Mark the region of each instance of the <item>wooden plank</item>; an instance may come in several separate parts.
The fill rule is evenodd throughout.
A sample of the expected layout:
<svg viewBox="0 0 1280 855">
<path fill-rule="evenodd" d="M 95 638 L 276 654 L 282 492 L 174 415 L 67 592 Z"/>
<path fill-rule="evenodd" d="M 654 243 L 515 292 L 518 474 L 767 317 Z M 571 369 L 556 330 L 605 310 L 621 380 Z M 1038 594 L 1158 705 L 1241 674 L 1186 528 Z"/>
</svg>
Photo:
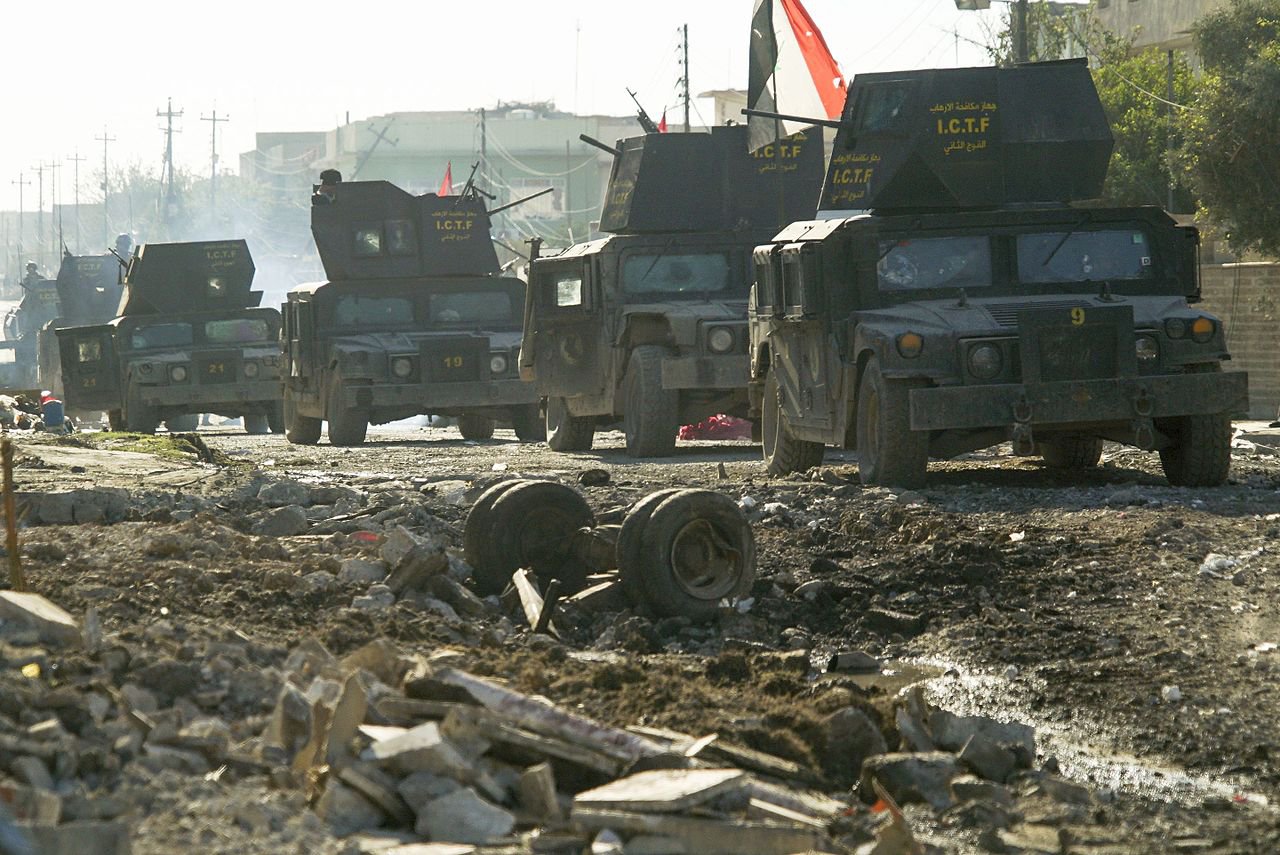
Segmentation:
<svg viewBox="0 0 1280 855">
<path fill-rule="evenodd" d="M 538 625 L 543 609 L 543 599 L 531 578 L 532 574 L 527 569 L 517 569 L 512 576 L 512 581 L 519 596 L 528 625 L 532 628 Z"/>
<path fill-rule="evenodd" d="M 782 823 L 824 832 L 826 831 L 826 823 L 807 815 L 767 801 L 751 798 L 747 810 L 747 818 L 756 819 Z"/>
<path fill-rule="evenodd" d="M 659 835 L 681 839 L 689 851 L 704 855 L 788 855 L 806 851 L 835 852 L 840 851 L 826 835 L 813 830 L 748 821 L 699 818 L 677 815 L 611 810 L 574 806 L 570 819 L 580 828 L 590 831 L 608 828 L 618 831 Z"/>
<path fill-rule="evenodd" d="M 641 772 L 576 795 L 573 804 L 599 809 L 613 809 L 646 812 L 675 812 L 703 804 L 717 797 L 747 786 L 746 774 L 736 769 L 662 769 Z"/>
<path fill-rule="evenodd" d="M 773 804 L 818 819 L 828 819 L 845 810 L 850 806 L 846 803 L 821 794 L 808 791 L 796 790 L 752 779 L 748 785 L 747 791 L 752 799 Z"/>
</svg>

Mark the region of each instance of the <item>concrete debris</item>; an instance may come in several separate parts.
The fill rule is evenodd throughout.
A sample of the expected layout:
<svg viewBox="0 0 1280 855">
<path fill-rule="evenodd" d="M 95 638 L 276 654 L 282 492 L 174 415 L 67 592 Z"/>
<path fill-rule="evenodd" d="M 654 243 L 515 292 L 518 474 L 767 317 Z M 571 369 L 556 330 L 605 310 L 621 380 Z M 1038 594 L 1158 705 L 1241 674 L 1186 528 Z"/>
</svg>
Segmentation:
<svg viewBox="0 0 1280 855">
<path fill-rule="evenodd" d="M 949 786 L 951 779 L 959 774 L 960 768 L 955 756 L 945 752 L 891 753 L 871 757 L 862 766 L 861 788 L 863 793 L 872 793 L 877 783 L 899 803 L 925 802 L 938 811 L 951 806 L 952 798 Z"/>
<path fill-rule="evenodd" d="M 75 619 L 67 612 L 39 594 L 13 591 L 0 591 L 0 634 L 6 633 L 11 626 L 33 631 L 40 642 L 63 647 L 79 647 L 82 642 L 82 631 Z"/>
</svg>

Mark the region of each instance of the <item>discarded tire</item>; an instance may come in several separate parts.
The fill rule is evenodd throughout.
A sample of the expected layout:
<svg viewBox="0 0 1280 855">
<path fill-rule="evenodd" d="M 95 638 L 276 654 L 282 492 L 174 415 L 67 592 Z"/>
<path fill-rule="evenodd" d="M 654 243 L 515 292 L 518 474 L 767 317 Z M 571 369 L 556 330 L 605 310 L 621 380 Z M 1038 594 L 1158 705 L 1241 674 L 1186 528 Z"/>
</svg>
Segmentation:
<svg viewBox="0 0 1280 855">
<path fill-rule="evenodd" d="M 472 562 L 477 589 L 484 594 L 503 590 L 515 569 L 529 568 L 544 582 L 558 577 L 562 567 L 569 558 L 573 536 L 581 527 L 594 525 L 594 516 L 584 498 L 569 486 L 547 481 L 523 481 L 498 495 L 487 512 L 483 512 L 473 533 L 470 516 L 463 540 L 475 542 L 476 561 Z"/>
<path fill-rule="evenodd" d="M 646 601 L 640 578 L 644 571 L 643 560 L 640 554 L 641 535 L 653 511 L 661 502 L 677 493 L 682 492 L 682 488 L 670 488 L 655 492 L 641 499 L 626 516 L 620 529 L 615 549 L 615 561 L 619 569 L 619 577 L 623 590 L 633 604 L 640 605 Z M 629 562 L 623 559 L 624 554 L 633 558 Z"/>
<path fill-rule="evenodd" d="M 632 538 L 619 538 L 618 563 L 623 578 L 632 577 L 631 585 L 641 591 L 645 603 L 659 616 L 682 616 L 701 621 L 714 617 L 721 601 L 739 598 L 749 590 L 755 579 L 755 545 L 751 527 L 731 497 L 710 490 L 681 490 L 659 501 L 641 524 L 638 547 Z"/>
<path fill-rule="evenodd" d="M 526 479 L 510 479 L 492 485 L 479 495 L 469 511 L 465 522 L 463 541 L 465 559 L 475 572 L 476 587 L 483 594 L 500 592 L 505 585 L 505 580 L 491 584 L 482 574 L 481 567 L 489 567 L 499 563 L 494 553 L 490 519 L 492 507 L 499 497 L 519 484 L 528 483 Z"/>
</svg>

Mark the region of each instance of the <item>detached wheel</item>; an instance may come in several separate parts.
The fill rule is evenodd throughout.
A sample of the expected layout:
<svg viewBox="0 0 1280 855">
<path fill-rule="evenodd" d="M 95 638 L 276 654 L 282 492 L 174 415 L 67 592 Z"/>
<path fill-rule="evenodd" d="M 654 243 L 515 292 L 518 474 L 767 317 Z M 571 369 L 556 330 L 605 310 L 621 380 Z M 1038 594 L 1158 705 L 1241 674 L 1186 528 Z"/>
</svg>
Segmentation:
<svg viewBox="0 0 1280 855">
<path fill-rule="evenodd" d="M 548 444 L 552 450 L 559 452 L 585 451 L 591 449 L 594 433 L 594 419 L 590 417 L 581 417 L 570 414 L 566 400 L 561 397 L 549 397 L 546 404 L 545 430 Z"/>
<path fill-rule="evenodd" d="M 1071 470 L 1082 470 L 1096 467 L 1101 459 L 1103 440 L 1093 437 L 1064 437 L 1041 441 L 1039 450 L 1046 466 L 1056 469 Z"/>
<path fill-rule="evenodd" d="M 505 579 L 501 585 L 494 585 L 495 578 L 482 577 L 481 567 L 493 566 L 498 563 L 498 556 L 493 548 L 494 542 L 491 521 L 491 511 L 497 499 L 511 489 L 527 481 L 520 479 L 510 479 L 490 486 L 476 499 L 468 513 L 464 528 L 464 558 L 475 572 L 476 586 L 483 593 L 499 593 L 505 586 Z"/>
<path fill-rule="evenodd" d="M 123 412 L 124 426 L 127 431 L 148 434 L 153 434 L 158 427 L 159 419 L 156 410 L 143 402 L 140 388 L 135 384 L 130 384 L 127 390 Z"/>
<path fill-rule="evenodd" d="M 367 416 L 362 410 L 355 408 L 348 409 L 343 407 L 343 383 L 336 378 L 331 387 L 332 391 L 326 404 L 326 416 L 328 423 L 328 437 L 331 445 L 340 446 L 352 446 L 362 444 L 366 438 L 368 423 Z"/>
<path fill-rule="evenodd" d="M 285 422 L 283 412 L 283 404 L 280 400 L 270 404 L 266 415 L 269 431 L 274 434 L 280 434 L 285 432 Z"/>
<path fill-rule="evenodd" d="M 668 456 L 674 451 L 678 428 L 678 392 L 662 388 L 662 362 L 665 352 L 660 346 L 642 345 L 632 351 L 623 383 L 625 408 L 623 419 L 627 454 L 634 458 Z"/>
<path fill-rule="evenodd" d="M 171 418 L 165 420 L 166 427 L 170 433 L 179 433 L 192 432 L 198 430 L 200 417 L 199 414 L 184 414 L 184 415 Z"/>
<path fill-rule="evenodd" d="M 641 551 L 642 533 L 654 509 L 663 501 L 682 490 L 681 488 L 659 490 L 641 499 L 624 518 L 615 546 L 615 562 L 619 569 L 619 577 L 623 590 L 633 604 L 640 605 L 646 601 L 641 579 L 647 569 Z"/>
<path fill-rule="evenodd" d="M 780 475 L 807 470 L 821 464 L 825 449 L 821 443 L 795 439 L 787 428 L 776 377 L 771 371 L 766 379 L 762 407 L 761 439 L 767 472 L 772 475 Z"/>
<path fill-rule="evenodd" d="M 536 402 L 512 408 L 510 414 L 513 429 L 518 439 L 523 442 L 534 442 L 545 441 L 547 437 L 546 427 L 539 406 Z"/>
<path fill-rule="evenodd" d="M 270 431 L 267 414 L 255 413 L 253 414 L 245 414 L 243 417 L 244 429 L 247 434 L 252 435 L 265 435 Z"/>
<path fill-rule="evenodd" d="M 485 416 L 470 414 L 465 414 L 458 417 L 458 430 L 464 440 L 482 440 L 492 438 L 495 427 L 494 419 Z"/>
<path fill-rule="evenodd" d="M 314 445 L 319 441 L 322 430 L 322 420 L 317 418 L 303 416 L 298 413 L 296 404 L 291 393 L 287 389 L 284 394 L 282 419 L 284 431 L 287 441 L 293 444 Z"/>
<path fill-rule="evenodd" d="M 594 516 L 584 498 L 572 488 L 554 482 L 526 481 L 497 496 L 488 515 L 490 545 L 483 550 L 487 560 L 473 566 L 478 590 L 488 593 L 502 590 L 517 568 L 530 568 L 542 582 L 560 576 L 562 567 L 570 557 L 572 538 L 579 528 L 594 524 Z"/>
<path fill-rule="evenodd" d="M 921 380 L 888 380 L 881 375 L 878 358 L 872 357 L 865 370 L 858 396 L 856 439 L 860 479 L 864 484 L 885 485 L 912 488 L 924 485 L 927 468 L 928 436 L 926 432 L 909 430 L 909 390 L 925 385 Z"/>
<path fill-rule="evenodd" d="M 734 501 L 724 494 L 707 490 L 683 490 L 667 497 L 653 509 L 641 532 L 639 551 L 628 557 L 628 564 L 619 568 L 625 574 L 638 575 L 645 602 L 660 616 L 681 616 L 701 621 L 714 617 L 722 600 L 739 598 L 751 589 L 755 576 L 755 545 L 751 528 Z"/>
<path fill-rule="evenodd" d="M 1230 441 L 1232 433 L 1230 413 L 1186 416 L 1159 421 L 1156 426 L 1171 439 L 1172 445 L 1159 451 L 1162 468 L 1170 484 L 1174 486 L 1199 487 L 1220 486 L 1226 482 L 1230 467 Z M 1217 362 L 1186 367 L 1189 373 L 1218 373 L 1222 368 Z"/>
</svg>

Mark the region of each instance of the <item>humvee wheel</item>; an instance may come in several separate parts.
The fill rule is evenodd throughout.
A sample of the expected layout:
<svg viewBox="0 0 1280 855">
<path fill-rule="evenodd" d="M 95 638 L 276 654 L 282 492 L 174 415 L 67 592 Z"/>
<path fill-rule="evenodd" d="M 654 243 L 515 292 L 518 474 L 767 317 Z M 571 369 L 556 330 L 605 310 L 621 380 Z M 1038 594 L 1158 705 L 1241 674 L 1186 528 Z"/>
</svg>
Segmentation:
<svg viewBox="0 0 1280 855">
<path fill-rule="evenodd" d="M 878 357 L 872 357 L 865 370 L 859 390 L 856 431 L 856 440 L 860 480 L 865 484 L 918 487 L 924 484 L 927 469 L 928 449 L 928 433 L 909 430 L 909 389 L 923 385 L 921 380 L 888 380 L 881 374 Z"/>
<path fill-rule="evenodd" d="M 466 517 L 464 528 L 464 558 L 475 572 L 476 587 L 482 594 L 499 593 L 505 586 L 505 580 L 497 580 L 478 568 L 491 566 L 498 559 L 492 551 L 493 541 L 490 515 L 494 504 L 500 496 L 519 484 L 526 483 L 525 479 L 510 479 L 492 485 L 477 497 Z"/>
<path fill-rule="evenodd" d="M 247 434 L 254 435 L 266 435 L 269 431 L 268 418 L 267 414 L 256 413 L 252 414 L 244 414 L 243 419 L 244 429 Z"/>
<path fill-rule="evenodd" d="M 470 414 L 464 414 L 458 417 L 457 424 L 459 432 L 464 440 L 480 440 L 492 438 L 495 428 L 494 419 L 486 416 Z"/>
<path fill-rule="evenodd" d="M 615 562 L 619 569 L 619 578 L 623 589 L 632 603 L 639 605 L 645 602 L 641 578 L 648 568 L 644 565 L 641 553 L 641 535 L 653 511 L 662 501 L 679 492 L 683 488 L 668 488 L 651 494 L 641 499 L 624 518 L 615 546 Z"/>
<path fill-rule="evenodd" d="M 514 407 L 511 410 L 510 416 L 514 432 L 519 440 L 525 442 L 534 442 L 545 441 L 547 437 L 545 422 L 540 411 L 539 405 L 535 403 Z"/>
<path fill-rule="evenodd" d="M 547 581 L 562 575 L 561 567 L 570 559 L 570 548 L 574 534 L 581 528 L 594 524 L 594 516 L 583 497 L 569 486 L 547 481 L 527 481 L 518 484 L 497 497 L 487 515 L 488 543 L 483 553 L 486 559 L 473 566 L 478 591 L 490 592 L 503 589 L 516 569 L 529 567 L 540 580 Z"/>
<path fill-rule="evenodd" d="M 159 419 L 154 408 L 150 407 L 142 401 L 141 392 L 137 385 L 131 383 L 128 387 L 123 410 L 124 426 L 126 431 L 151 434 L 155 432 L 159 423 Z"/>
<path fill-rule="evenodd" d="M 622 385 L 625 404 L 623 419 L 627 454 L 632 457 L 668 456 L 673 452 L 679 427 L 678 420 L 678 392 L 662 388 L 662 360 L 665 354 L 661 347 L 653 345 L 641 345 L 632 351 Z"/>
<path fill-rule="evenodd" d="M 109 410 L 107 414 L 108 427 L 113 431 L 117 432 L 125 430 L 125 424 L 122 410 Z"/>
<path fill-rule="evenodd" d="M 1056 469 L 1077 470 L 1097 467 L 1101 457 L 1103 442 L 1100 438 L 1073 436 L 1040 441 L 1039 449 L 1046 466 Z"/>
<path fill-rule="evenodd" d="M 319 441 L 322 430 L 322 419 L 298 415 L 296 403 L 287 389 L 284 394 L 283 410 L 282 415 L 284 432 L 288 442 L 295 444 L 314 445 Z"/>
<path fill-rule="evenodd" d="M 285 422 L 283 412 L 283 405 L 281 401 L 277 401 L 270 405 L 266 415 L 268 427 L 271 433 L 276 434 L 280 434 L 285 432 Z"/>
<path fill-rule="evenodd" d="M 715 616 L 722 599 L 736 599 L 749 591 L 755 579 L 755 545 L 751 527 L 734 501 L 724 494 L 708 490 L 683 490 L 667 497 L 653 509 L 643 527 L 638 554 L 619 555 L 620 562 L 625 557 L 628 563 L 619 567 L 623 574 L 639 574 L 646 604 L 658 615 L 687 617 L 696 620 L 705 620 Z"/>
<path fill-rule="evenodd" d="M 355 408 L 349 409 L 343 408 L 343 382 L 336 377 L 332 383 L 331 392 L 326 403 L 326 418 L 328 422 L 328 437 L 331 445 L 346 446 L 358 445 L 364 442 L 368 426 L 368 421 L 364 411 Z"/>
<path fill-rule="evenodd" d="M 762 408 L 761 441 L 768 474 L 779 475 L 806 470 L 821 464 L 825 449 L 821 443 L 795 439 L 790 433 L 785 421 L 776 377 L 771 371 L 766 378 Z"/>
<path fill-rule="evenodd" d="M 1214 414 L 1185 416 L 1158 421 L 1156 427 L 1169 437 L 1173 444 L 1159 452 L 1162 468 L 1171 485 L 1193 487 L 1219 486 L 1226 482 L 1230 466 L 1230 443 L 1232 432 L 1230 413 Z M 1215 373 L 1222 370 L 1218 362 L 1187 366 L 1187 373 Z"/>
<path fill-rule="evenodd" d="M 552 450 L 559 452 L 585 451 L 591 449 L 594 433 L 594 419 L 590 417 L 581 417 L 570 414 L 566 400 L 560 397 L 549 397 L 546 402 L 546 414 L 545 425 L 548 444 Z"/>
<path fill-rule="evenodd" d="M 198 430 L 200 417 L 199 414 L 185 414 L 183 415 L 165 419 L 165 426 L 170 433 L 192 432 Z"/>
</svg>

